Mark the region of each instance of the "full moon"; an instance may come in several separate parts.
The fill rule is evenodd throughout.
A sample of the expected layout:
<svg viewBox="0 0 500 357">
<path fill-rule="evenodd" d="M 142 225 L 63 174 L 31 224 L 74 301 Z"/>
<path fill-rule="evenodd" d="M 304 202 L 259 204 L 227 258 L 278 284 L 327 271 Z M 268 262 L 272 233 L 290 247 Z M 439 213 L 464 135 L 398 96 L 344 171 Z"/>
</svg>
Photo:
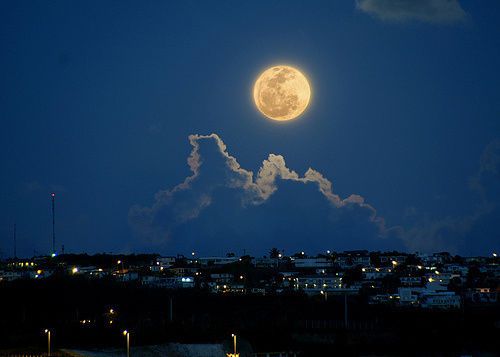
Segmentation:
<svg viewBox="0 0 500 357">
<path fill-rule="evenodd" d="M 253 91 L 254 100 L 257 107 L 262 114 L 271 119 L 279 121 L 285 121 L 297 118 L 305 111 L 310 101 L 311 95 L 311 91 L 309 83 L 305 76 L 298 70 L 290 66 L 282 65 L 278 65 L 267 69 L 261 73 L 255 83 Z"/>
</svg>

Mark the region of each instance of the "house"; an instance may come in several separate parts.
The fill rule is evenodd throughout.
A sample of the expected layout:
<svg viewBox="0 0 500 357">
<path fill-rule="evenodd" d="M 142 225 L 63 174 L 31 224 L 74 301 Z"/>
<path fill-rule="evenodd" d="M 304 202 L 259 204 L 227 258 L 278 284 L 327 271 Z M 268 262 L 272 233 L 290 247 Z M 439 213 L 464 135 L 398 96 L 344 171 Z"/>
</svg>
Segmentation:
<svg viewBox="0 0 500 357">
<path fill-rule="evenodd" d="M 467 276 L 469 269 L 467 266 L 465 266 L 457 264 L 445 264 L 443 268 L 443 272 L 457 274 L 464 277 Z"/>
<path fill-rule="evenodd" d="M 419 303 L 419 298 L 421 294 L 425 291 L 425 288 L 421 287 L 399 287 L 398 290 L 399 299 L 399 303 L 402 305 L 415 305 Z"/>
<path fill-rule="evenodd" d="M 177 267 L 173 268 L 168 269 L 175 274 L 177 276 L 185 276 L 190 275 L 188 276 L 195 275 L 196 275 L 199 269 L 195 267 Z"/>
<path fill-rule="evenodd" d="M 198 264 L 199 262 L 202 266 L 215 265 L 222 265 L 234 263 L 239 261 L 239 257 L 200 257 L 202 258 L 198 258 Z"/>
<path fill-rule="evenodd" d="M 497 303 L 498 301 L 498 292 L 494 291 L 493 290 L 492 292 L 490 288 L 475 288 L 477 289 L 472 289 L 467 292 L 465 296 L 466 300 L 467 300 L 474 303 Z"/>
<path fill-rule="evenodd" d="M 400 277 L 400 281 L 402 286 L 421 286 L 424 280 L 422 277 L 418 277 L 411 276 L 407 277 Z"/>
<path fill-rule="evenodd" d="M 162 266 L 166 268 L 168 268 L 175 264 L 176 260 L 176 257 L 169 256 L 167 257 L 158 257 L 156 260 L 156 265 Z"/>
<path fill-rule="evenodd" d="M 406 262 L 407 256 L 398 254 L 397 255 L 391 254 L 382 254 L 380 257 L 380 261 L 383 265 L 390 264 L 394 265 L 401 264 Z"/>
<path fill-rule="evenodd" d="M 25 272 L 21 271 L 3 271 L 1 272 L 0 273 L 0 281 L 12 281 L 20 279 L 25 278 L 27 277 Z"/>
<path fill-rule="evenodd" d="M 371 263 L 369 255 L 367 251 L 347 251 L 336 256 L 335 262 L 340 268 L 345 269 L 351 268 L 357 266 L 369 267 Z"/>
<path fill-rule="evenodd" d="M 365 267 L 367 268 L 362 268 L 362 275 L 364 280 L 374 280 L 381 279 L 386 276 L 391 274 L 392 270 L 392 268 L 388 267 L 382 267 L 378 268 L 372 267 Z"/>
<path fill-rule="evenodd" d="M 220 284 L 212 282 L 211 281 L 208 285 L 212 293 L 223 293 L 240 294 L 244 294 L 246 291 L 244 284 L 238 283 L 234 283 Z"/>
<path fill-rule="evenodd" d="M 444 287 L 447 287 L 450 283 L 450 281 L 454 278 L 460 278 L 460 275 L 456 274 L 448 273 L 443 273 L 438 271 L 434 271 L 434 273 L 428 274 L 427 273 L 426 277 L 428 281 L 428 287 L 430 282 L 432 284 L 435 286 L 440 285 Z"/>
<path fill-rule="evenodd" d="M 294 288 L 298 290 L 303 290 L 307 293 L 318 293 L 321 291 L 329 291 L 343 288 L 342 277 L 335 275 L 310 275 L 306 276 L 300 276 L 296 278 L 295 277 Z"/>
<path fill-rule="evenodd" d="M 213 273 L 215 274 L 210 274 L 210 278 L 214 281 L 219 284 L 229 283 L 234 280 L 234 275 L 230 273 Z"/>
<path fill-rule="evenodd" d="M 303 269 L 312 268 L 317 269 L 324 268 L 328 268 L 333 266 L 333 262 L 330 259 L 322 257 L 318 257 L 316 258 L 295 258 L 293 262 L 294 262 L 295 267 L 298 269 Z"/>
<path fill-rule="evenodd" d="M 138 272 L 132 271 L 125 271 L 127 270 L 113 273 L 113 275 L 117 281 L 126 282 L 134 281 L 139 280 L 139 276 Z"/>
<path fill-rule="evenodd" d="M 260 258 L 255 258 L 253 264 L 257 267 L 264 268 L 268 268 L 277 267 L 279 264 L 279 260 L 278 258 L 274 258 L 262 257 Z"/>
<path fill-rule="evenodd" d="M 430 292 L 425 292 L 420 295 L 420 305 L 422 308 L 433 309 L 452 309 L 461 307 L 461 298 L 453 292 L 436 292 L 428 293 Z"/>
<path fill-rule="evenodd" d="M 167 277 L 147 275 L 141 278 L 141 284 L 145 286 L 151 287 L 172 289 L 185 288 L 195 288 L 195 282 L 193 277 Z"/>
</svg>

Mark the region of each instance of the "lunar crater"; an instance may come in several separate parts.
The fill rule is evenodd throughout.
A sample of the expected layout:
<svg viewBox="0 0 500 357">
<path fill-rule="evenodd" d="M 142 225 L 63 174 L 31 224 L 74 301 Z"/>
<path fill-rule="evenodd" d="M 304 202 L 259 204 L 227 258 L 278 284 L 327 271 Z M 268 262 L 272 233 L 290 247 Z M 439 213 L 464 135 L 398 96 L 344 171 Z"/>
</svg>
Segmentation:
<svg viewBox="0 0 500 357">
<path fill-rule="evenodd" d="M 260 112 L 270 119 L 283 121 L 293 119 L 302 114 L 309 104 L 311 93 L 309 83 L 303 74 L 295 68 L 288 66 L 275 66 L 268 69 L 261 74 L 254 85 L 254 100 L 256 105 Z"/>
</svg>

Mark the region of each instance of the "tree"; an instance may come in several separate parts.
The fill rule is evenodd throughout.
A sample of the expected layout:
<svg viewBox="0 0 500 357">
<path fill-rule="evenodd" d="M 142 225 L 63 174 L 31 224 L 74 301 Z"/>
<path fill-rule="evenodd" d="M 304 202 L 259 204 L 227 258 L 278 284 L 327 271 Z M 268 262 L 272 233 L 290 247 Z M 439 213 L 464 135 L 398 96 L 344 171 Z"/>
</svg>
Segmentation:
<svg viewBox="0 0 500 357">
<path fill-rule="evenodd" d="M 270 250 L 269 254 L 270 256 L 270 258 L 275 259 L 279 258 L 280 253 L 278 249 L 274 247 Z"/>
</svg>

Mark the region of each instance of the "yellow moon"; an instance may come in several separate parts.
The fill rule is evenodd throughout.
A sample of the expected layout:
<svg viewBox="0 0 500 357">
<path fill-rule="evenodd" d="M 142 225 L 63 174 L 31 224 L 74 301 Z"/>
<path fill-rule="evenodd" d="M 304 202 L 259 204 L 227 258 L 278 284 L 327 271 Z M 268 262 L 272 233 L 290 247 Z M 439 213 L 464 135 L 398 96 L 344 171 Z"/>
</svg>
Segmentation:
<svg viewBox="0 0 500 357">
<path fill-rule="evenodd" d="M 267 69 L 261 73 L 255 83 L 253 91 L 253 95 L 255 103 L 260 112 L 270 119 L 281 121 L 285 121 L 297 118 L 305 111 L 310 101 L 311 95 L 311 91 L 309 83 L 305 76 L 298 70 L 290 66 L 282 65 L 278 65 Z"/>
</svg>

